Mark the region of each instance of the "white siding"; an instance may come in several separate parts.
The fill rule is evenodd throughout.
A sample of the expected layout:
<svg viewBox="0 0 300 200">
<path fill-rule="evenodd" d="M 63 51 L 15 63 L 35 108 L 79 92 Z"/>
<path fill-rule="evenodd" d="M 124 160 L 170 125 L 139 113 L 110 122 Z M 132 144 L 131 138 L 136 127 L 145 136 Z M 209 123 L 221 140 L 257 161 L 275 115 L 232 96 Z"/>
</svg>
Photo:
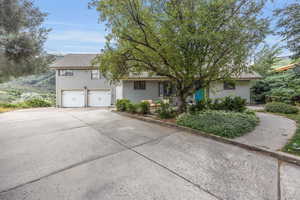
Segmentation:
<svg viewBox="0 0 300 200">
<path fill-rule="evenodd" d="M 116 100 L 121 99 L 123 99 L 123 81 L 120 82 L 120 83 L 116 85 Z"/>
<path fill-rule="evenodd" d="M 91 70 L 73 70 L 74 74 L 73 76 L 59 76 L 58 69 L 56 72 L 56 81 L 57 107 L 61 107 L 62 98 L 61 97 L 62 91 L 75 90 L 86 90 L 84 91 L 93 90 L 106 90 L 110 89 L 112 97 L 111 96 L 112 102 L 110 103 L 114 103 L 114 98 L 115 100 L 114 93 L 114 87 L 110 85 L 109 81 L 102 77 L 101 79 L 92 80 L 91 77 Z"/>
<path fill-rule="evenodd" d="M 135 103 L 137 103 L 143 100 L 156 100 L 160 99 L 159 96 L 159 82 L 157 81 L 146 81 L 146 89 L 144 90 L 135 90 L 134 87 L 134 81 L 123 81 L 123 98 L 129 99 L 131 101 Z"/>
<path fill-rule="evenodd" d="M 250 102 L 250 95 L 251 81 L 247 80 L 243 81 L 236 81 L 236 86 L 235 90 L 224 90 L 224 83 L 222 82 L 216 82 L 211 84 L 210 86 L 209 93 L 209 97 L 212 99 L 218 98 L 222 98 L 228 96 L 239 96 L 242 98 L 246 99 L 249 104 Z"/>
</svg>

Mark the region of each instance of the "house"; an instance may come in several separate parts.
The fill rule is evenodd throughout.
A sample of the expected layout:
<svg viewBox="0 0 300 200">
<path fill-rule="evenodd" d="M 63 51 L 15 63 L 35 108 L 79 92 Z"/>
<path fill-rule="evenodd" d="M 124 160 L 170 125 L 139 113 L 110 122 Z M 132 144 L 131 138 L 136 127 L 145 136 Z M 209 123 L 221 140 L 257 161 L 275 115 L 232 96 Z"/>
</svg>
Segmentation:
<svg viewBox="0 0 300 200">
<path fill-rule="evenodd" d="M 159 76 L 150 76 L 146 73 L 135 75 L 131 75 L 121 80 L 118 84 L 114 85 L 110 84 L 110 81 L 101 76 L 98 69 L 94 68 L 91 63 L 96 56 L 96 54 L 69 54 L 58 60 L 50 66 L 56 70 L 56 85 L 57 107 L 95 107 L 110 106 L 115 103 L 117 99 L 128 99 L 136 103 L 145 100 L 157 100 L 165 98 L 174 98 L 174 88 L 167 78 Z M 214 82 L 208 89 L 201 91 L 197 94 L 202 98 L 204 97 L 204 92 L 210 99 L 219 98 L 227 96 L 239 96 L 245 99 L 250 103 L 250 95 L 251 81 L 261 77 L 255 73 L 243 73 L 232 82 Z M 193 101 L 195 97 L 191 97 L 189 101 Z"/>
<path fill-rule="evenodd" d="M 100 74 L 98 69 L 94 68 L 91 63 L 96 56 L 96 54 L 69 54 L 55 61 L 50 67 L 51 68 L 56 70 L 56 107 L 96 107 L 111 106 L 114 102 L 114 86 L 110 84 L 108 80 L 107 80 Z"/>
</svg>

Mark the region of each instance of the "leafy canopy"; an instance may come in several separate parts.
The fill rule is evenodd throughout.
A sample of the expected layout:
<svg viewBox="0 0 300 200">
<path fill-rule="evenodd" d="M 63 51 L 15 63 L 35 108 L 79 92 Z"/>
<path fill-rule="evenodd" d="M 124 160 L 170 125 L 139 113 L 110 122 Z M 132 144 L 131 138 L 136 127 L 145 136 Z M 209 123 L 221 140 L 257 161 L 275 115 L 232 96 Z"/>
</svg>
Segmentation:
<svg viewBox="0 0 300 200">
<path fill-rule="evenodd" d="M 275 45 L 270 46 L 266 44 L 254 55 L 254 65 L 252 66 L 253 70 L 257 72 L 264 77 L 272 73 L 274 65 L 281 61 L 281 60 L 279 57 L 282 51 L 282 48 Z"/>
<path fill-rule="evenodd" d="M 280 17 L 278 21 L 277 26 L 282 30 L 278 32 L 283 37 L 286 42 L 287 40 L 287 47 L 293 54 L 293 58 L 300 58 L 300 4 L 299 0 L 296 1 L 296 2 L 289 5 L 284 8 L 275 10 L 275 14 L 276 16 Z"/>
<path fill-rule="evenodd" d="M 118 80 L 132 73 L 148 72 L 152 74 L 168 77 L 176 85 L 178 96 L 183 100 L 198 88 L 206 87 L 213 81 L 227 79 L 247 69 L 246 65 L 251 51 L 263 40 L 268 31 L 268 20 L 258 16 L 265 4 L 265 0 L 187 0 L 183 1 L 173 0 L 100 0 L 92 2 L 100 13 L 100 19 L 105 22 L 110 33 L 107 38 L 107 42 L 102 54 L 98 58 L 95 63 L 99 66 L 101 71 L 112 80 Z"/>
<path fill-rule="evenodd" d="M 15 76 L 22 75 L 24 71 L 31 74 L 33 72 L 29 65 L 32 65 L 36 58 L 43 53 L 43 45 L 50 30 L 42 27 L 42 24 L 46 15 L 36 8 L 31 0 L 0 0 L 0 71 L 0 77 L 12 75 Z M 38 58 L 37 63 L 42 59 L 47 60 L 48 58 L 44 57 L 42 58 Z"/>
</svg>

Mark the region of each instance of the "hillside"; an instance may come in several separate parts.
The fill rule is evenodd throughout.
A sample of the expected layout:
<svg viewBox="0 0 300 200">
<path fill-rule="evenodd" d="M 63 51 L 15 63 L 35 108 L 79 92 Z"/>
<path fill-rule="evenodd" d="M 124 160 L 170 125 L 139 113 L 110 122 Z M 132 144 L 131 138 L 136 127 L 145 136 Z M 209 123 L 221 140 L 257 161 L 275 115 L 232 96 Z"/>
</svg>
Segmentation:
<svg viewBox="0 0 300 200">
<path fill-rule="evenodd" d="M 55 72 L 52 70 L 42 74 L 26 76 L 15 79 L 5 83 L 0 84 L 0 102 L 13 102 L 32 96 L 40 96 L 48 98 L 54 98 L 55 90 Z"/>
</svg>

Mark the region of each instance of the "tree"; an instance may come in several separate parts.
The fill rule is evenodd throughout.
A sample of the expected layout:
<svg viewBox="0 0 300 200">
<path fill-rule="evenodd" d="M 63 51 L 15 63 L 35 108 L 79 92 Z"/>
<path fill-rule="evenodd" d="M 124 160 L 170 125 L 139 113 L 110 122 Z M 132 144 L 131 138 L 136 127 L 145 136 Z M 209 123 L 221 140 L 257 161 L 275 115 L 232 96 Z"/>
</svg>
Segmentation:
<svg viewBox="0 0 300 200">
<path fill-rule="evenodd" d="M 2 63 L 0 70 L 0 74 L 4 74 L 9 71 L 11 76 L 16 76 L 23 73 L 20 73 L 24 71 L 27 73 L 30 73 L 36 70 L 32 68 L 16 67 L 17 66 L 29 66 L 28 64 L 32 63 L 35 59 L 39 59 L 44 55 L 43 49 L 43 45 L 46 39 L 47 33 L 51 30 L 46 29 L 41 26 L 47 14 L 41 12 L 38 8 L 34 7 L 32 0 L 0 0 L 0 56 L 2 59 L 1 63 Z M 13 68 L 15 69 L 9 69 L 9 67 Z"/>
<path fill-rule="evenodd" d="M 116 81 L 132 73 L 148 72 L 156 75 L 168 77 L 176 87 L 179 105 L 179 111 L 183 112 L 186 108 L 186 98 L 194 93 L 197 89 L 208 87 L 210 82 L 232 78 L 247 69 L 247 63 L 251 52 L 265 37 L 268 32 L 269 20 L 258 16 L 265 4 L 265 0 L 187 0 L 183 1 L 177 0 L 99 0 L 92 2 L 100 13 L 100 20 L 107 23 L 107 27 L 110 31 L 105 48 L 95 61 L 104 75 Z"/>
<path fill-rule="evenodd" d="M 40 55 L 32 58 L 17 62 L 9 61 L 3 56 L 5 55 L 0 56 L 0 83 L 3 82 L 7 81 L 12 77 L 17 77 L 26 75 L 37 74 L 45 72 L 50 69 L 48 67 L 50 63 L 51 63 L 55 60 L 55 56 L 47 54 L 48 53 L 41 53 Z"/>
<path fill-rule="evenodd" d="M 279 56 L 282 50 L 281 48 L 276 45 L 270 46 L 266 44 L 254 55 L 254 61 L 253 70 L 257 72 L 264 77 L 271 73 L 273 69 L 271 68 L 280 60 Z"/>
<path fill-rule="evenodd" d="M 282 31 L 277 32 L 283 37 L 283 39 L 288 42 L 287 43 L 287 47 L 293 54 L 293 58 L 295 59 L 300 58 L 300 3 L 298 2 L 294 2 L 296 3 L 291 4 L 286 7 L 281 9 L 277 9 L 275 12 L 275 16 L 276 16 L 280 17 L 277 23 L 278 28 Z"/>
</svg>

